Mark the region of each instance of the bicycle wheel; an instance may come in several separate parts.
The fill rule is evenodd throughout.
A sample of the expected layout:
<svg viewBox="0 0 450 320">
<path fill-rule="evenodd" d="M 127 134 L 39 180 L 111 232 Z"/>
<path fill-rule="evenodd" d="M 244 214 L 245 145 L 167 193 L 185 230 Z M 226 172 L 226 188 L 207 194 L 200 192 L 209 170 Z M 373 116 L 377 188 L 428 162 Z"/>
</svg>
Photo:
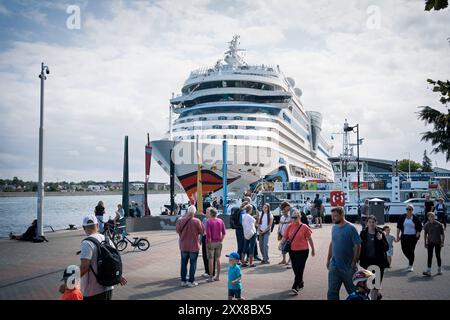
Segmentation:
<svg viewBox="0 0 450 320">
<path fill-rule="evenodd" d="M 149 249 L 150 245 L 149 241 L 145 239 L 140 239 L 137 244 L 138 249 L 142 251 L 145 251 Z"/>
<path fill-rule="evenodd" d="M 126 248 L 128 244 L 126 240 L 121 240 L 118 242 L 117 243 L 116 247 L 119 252 L 121 252 L 126 249 Z"/>
</svg>

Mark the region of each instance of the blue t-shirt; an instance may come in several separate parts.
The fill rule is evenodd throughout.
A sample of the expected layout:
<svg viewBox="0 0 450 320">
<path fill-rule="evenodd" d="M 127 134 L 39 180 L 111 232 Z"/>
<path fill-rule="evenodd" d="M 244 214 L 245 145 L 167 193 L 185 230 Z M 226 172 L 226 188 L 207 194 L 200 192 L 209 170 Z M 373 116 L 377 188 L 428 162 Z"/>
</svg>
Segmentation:
<svg viewBox="0 0 450 320">
<path fill-rule="evenodd" d="M 341 227 L 338 225 L 333 225 L 332 230 L 332 257 L 330 263 L 330 265 L 338 269 L 343 270 L 347 270 L 351 269 L 351 264 L 353 259 L 354 253 L 354 246 L 361 243 L 360 237 L 354 225 L 350 223 L 346 223 L 345 225 Z"/>
<path fill-rule="evenodd" d="M 228 288 L 230 289 L 237 290 L 242 288 L 241 281 L 240 279 L 234 286 L 231 282 L 240 277 L 241 277 L 241 271 L 240 266 L 236 264 L 235 266 L 230 265 L 228 269 Z"/>
</svg>

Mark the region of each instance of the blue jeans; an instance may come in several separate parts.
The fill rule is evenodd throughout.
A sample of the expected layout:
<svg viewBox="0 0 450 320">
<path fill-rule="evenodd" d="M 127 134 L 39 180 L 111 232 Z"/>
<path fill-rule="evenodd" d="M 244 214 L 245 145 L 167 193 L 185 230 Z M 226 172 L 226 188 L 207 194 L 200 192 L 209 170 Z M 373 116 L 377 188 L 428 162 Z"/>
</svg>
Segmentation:
<svg viewBox="0 0 450 320">
<path fill-rule="evenodd" d="M 334 266 L 330 265 L 328 275 L 328 287 L 327 300 L 339 300 L 339 291 L 343 283 L 346 289 L 346 290 L 349 295 L 357 289 L 352 282 L 353 270 L 349 269 L 347 270 L 339 269 Z"/>
<path fill-rule="evenodd" d="M 182 251 L 181 254 L 181 281 L 186 282 L 187 280 L 187 265 L 189 261 L 190 263 L 189 276 L 189 282 L 194 282 L 195 278 L 195 274 L 199 252 L 192 252 Z"/>
<path fill-rule="evenodd" d="M 244 235 L 243 228 L 237 228 L 235 230 L 237 242 L 237 252 L 240 256 L 241 259 L 244 252 L 244 239 L 245 241 Z"/>
<path fill-rule="evenodd" d="M 248 240 L 244 238 L 244 247 L 243 252 L 245 255 L 246 253 L 248 257 L 253 257 L 254 255 L 256 243 L 256 239 L 257 235 L 255 234 Z M 241 257 L 242 259 L 242 256 Z"/>
</svg>

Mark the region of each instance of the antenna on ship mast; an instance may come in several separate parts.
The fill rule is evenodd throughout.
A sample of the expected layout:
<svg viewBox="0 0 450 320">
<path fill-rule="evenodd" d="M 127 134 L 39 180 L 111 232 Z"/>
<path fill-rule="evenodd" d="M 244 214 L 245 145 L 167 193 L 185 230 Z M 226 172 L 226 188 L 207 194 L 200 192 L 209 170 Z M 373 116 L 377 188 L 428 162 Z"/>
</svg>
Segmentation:
<svg viewBox="0 0 450 320">
<path fill-rule="evenodd" d="M 170 104 L 169 109 L 169 138 L 171 141 L 173 137 L 172 136 L 172 110 L 173 106 L 174 105 Z M 172 99 L 174 99 L 175 95 L 174 91 L 173 93 L 172 91 Z"/>
<path fill-rule="evenodd" d="M 239 44 L 240 44 L 239 40 L 240 36 L 236 34 L 230 42 L 227 43 L 231 44 L 229 46 L 229 50 L 226 51 L 224 60 L 230 65 L 235 66 L 247 65 L 247 64 L 239 54 L 239 51 L 245 51 L 245 49 L 242 49 L 238 48 Z"/>
</svg>

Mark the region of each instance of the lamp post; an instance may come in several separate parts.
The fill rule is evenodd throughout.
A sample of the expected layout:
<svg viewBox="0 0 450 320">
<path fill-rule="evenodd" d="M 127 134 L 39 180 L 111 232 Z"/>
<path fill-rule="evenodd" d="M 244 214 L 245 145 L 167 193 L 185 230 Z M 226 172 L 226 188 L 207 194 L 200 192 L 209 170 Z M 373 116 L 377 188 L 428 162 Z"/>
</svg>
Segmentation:
<svg viewBox="0 0 450 320">
<path fill-rule="evenodd" d="M 40 116 L 39 139 L 39 155 L 38 184 L 37 211 L 37 231 L 36 238 L 43 238 L 44 234 L 43 227 L 43 208 L 44 194 L 43 171 L 43 154 L 44 132 L 44 82 L 46 79 L 46 74 L 48 75 L 50 72 L 48 66 L 45 66 L 43 62 L 41 64 L 41 73 L 38 75 L 41 80 L 40 105 Z"/>
<path fill-rule="evenodd" d="M 352 132 L 356 127 L 357 140 L 357 144 L 356 142 L 357 148 L 357 189 L 358 215 L 360 218 L 361 214 L 360 195 L 360 162 L 359 147 L 360 143 L 359 134 L 359 124 L 354 125 L 356 126 L 346 126 L 344 127 L 344 131 L 348 132 Z"/>
</svg>

